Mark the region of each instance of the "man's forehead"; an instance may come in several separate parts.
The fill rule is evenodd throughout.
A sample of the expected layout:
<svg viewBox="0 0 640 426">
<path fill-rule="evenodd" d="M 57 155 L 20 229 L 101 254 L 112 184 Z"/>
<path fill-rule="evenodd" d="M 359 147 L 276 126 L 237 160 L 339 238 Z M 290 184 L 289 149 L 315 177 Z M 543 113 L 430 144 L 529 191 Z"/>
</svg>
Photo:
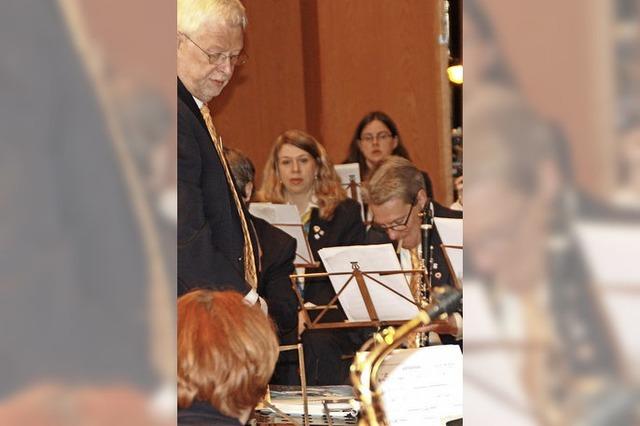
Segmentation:
<svg viewBox="0 0 640 426">
<path fill-rule="evenodd" d="M 244 35 L 242 27 L 238 25 L 230 25 L 222 21 L 217 20 L 205 24 L 199 29 L 196 36 L 201 39 L 208 49 L 229 50 L 240 50 L 243 48 L 244 40 Z"/>
<path fill-rule="evenodd" d="M 404 202 L 400 197 L 395 197 L 379 205 L 370 205 L 375 220 L 380 222 L 380 223 L 404 218 L 406 215 L 406 210 L 410 204 Z"/>
</svg>

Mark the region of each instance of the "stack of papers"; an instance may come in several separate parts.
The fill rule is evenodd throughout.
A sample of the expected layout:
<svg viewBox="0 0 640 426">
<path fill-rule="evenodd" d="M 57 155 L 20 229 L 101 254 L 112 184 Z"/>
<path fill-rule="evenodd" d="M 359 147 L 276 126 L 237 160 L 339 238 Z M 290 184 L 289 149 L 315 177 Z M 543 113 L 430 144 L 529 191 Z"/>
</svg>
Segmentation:
<svg viewBox="0 0 640 426">
<path fill-rule="evenodd" d="M 311 416 L 321 416 L 325 415 L 325 411 L 323 401 L 325 401 L 331 417 L 340 417 L 355 416 L 358 410 L 358 406 L 355 402 L 352 387 L 347 385 L 337 385 L 335 386 L 311 386 L 307 387 L 308 406 L 308 414 Z M 293 416 L 300 416 L 304 414 L 304 410 L 302 394 L 301 390 L 299 386 L 273 386 L 270 390 L 271 404 L 286 414 Z M 272 411 L 267 407 L 261 407 L 259 411 Z"/>
</svg>

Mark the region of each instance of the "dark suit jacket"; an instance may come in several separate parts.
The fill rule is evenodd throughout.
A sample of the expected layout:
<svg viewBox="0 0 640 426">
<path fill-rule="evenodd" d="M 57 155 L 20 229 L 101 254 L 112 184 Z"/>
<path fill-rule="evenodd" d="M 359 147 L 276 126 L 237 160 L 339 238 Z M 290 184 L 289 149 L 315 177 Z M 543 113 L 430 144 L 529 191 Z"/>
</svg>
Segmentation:
<svg viewBox="0 0 640 426">
<path fill-rule="evenodd" d="M 297 330 L 298 317 L 297 312 L 298 301 L 292 288 L 289 276 L 295 272 L 294 263 L 296 248 L 296 240 L 283 231 L 263 220 L 252 216 L 251 218 L 254 224 L 262 252 L 261 263 L 261 270 L 258 288 L 259 295 L 264 298 L 267 303 L 269 313 L 278 327 L 278 333 L 282 342 L 282 336 L 293 330 Z"/>
<path fill-rule="evenodd" d="M 240 426 L 243 424 L 236 418 L 229 417 L 221 413 L 214 407 L 210 403 L 198 401 L 194 401 L 189 408 L 178 409 L 177 418 L 177 425 L 204 426 Z"/>
<path fill-rule="evenodd" d="M 360 204 L 356 201 L 348 198 L 337 206 L 332 219 L 328 221 L 320 218 L 318 209 L 313 209 L 310 221 L 308 240 L 315 259 L 319 261 L 318 250 L 326 247 L 356 245 L 364 244 L 366 231 L 361 215 Z M 333 288 L 328 279 L 306 280 L 304 295 L 304 299 L 315 304 L 327 304 L 335 294 Z M 344 314 L 340 313 L 339 317 L 327 314 L 324 318 L 331 321 L 344 319 Z M 308 272 L 325 271 L 322 267 L 316 270 L 309 270 Z"/>
<path fill-rule="evenodd" d="M 205 287 L 236 290 L 244 294 L 251 289 L 244 279 L 244 242 L 240 219 L 233 199 L 233 195 L 225 177 L 224 169 L 195 100 L 178 79 L 178 266 L 178 296 L 196 287 Z M 258 259 L 257 244 L 254 243 L 255 258 Z"/>
</svg>

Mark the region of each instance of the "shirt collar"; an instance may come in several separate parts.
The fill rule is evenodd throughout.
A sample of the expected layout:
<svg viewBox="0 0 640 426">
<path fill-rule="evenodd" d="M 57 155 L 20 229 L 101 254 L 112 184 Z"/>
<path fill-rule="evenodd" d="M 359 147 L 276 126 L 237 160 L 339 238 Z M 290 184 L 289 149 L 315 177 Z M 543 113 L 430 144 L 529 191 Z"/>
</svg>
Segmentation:
<svg viewBox="0 0 640 426">
<path fill-rule="evenodd" d="M 202 108 L 204 104 L 204 102 L 203 102 L 194 96 L 192 96 L 198 107 L 198 109 L 202 109 Z"/>
</svg>

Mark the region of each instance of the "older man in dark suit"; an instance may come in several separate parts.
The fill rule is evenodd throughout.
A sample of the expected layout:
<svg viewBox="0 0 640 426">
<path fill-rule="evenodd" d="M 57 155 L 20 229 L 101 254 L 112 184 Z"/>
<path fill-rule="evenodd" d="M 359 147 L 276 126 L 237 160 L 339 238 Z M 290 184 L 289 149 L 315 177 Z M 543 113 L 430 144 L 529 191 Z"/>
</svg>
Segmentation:
<svg viewBox="0 0 640 426">
<path fill-rule="evenodd" d="M 197 287 L 224 288 L 241 292 L 250 304 L 257 301 L 257 279 L 259 251 L 255 233 L 244 204 L 234 186 L 232 177 L 222 151 L 222 141 L 214 128 L 208 104 L 214 97 L 218 96 L 229 82 L 236 66 L 244 63 L 243 42 L 246 19 L 245 10 L 239 0 L 178 0 L 177 66 L 178 82 L 178 295 Z"/>
</svg>

